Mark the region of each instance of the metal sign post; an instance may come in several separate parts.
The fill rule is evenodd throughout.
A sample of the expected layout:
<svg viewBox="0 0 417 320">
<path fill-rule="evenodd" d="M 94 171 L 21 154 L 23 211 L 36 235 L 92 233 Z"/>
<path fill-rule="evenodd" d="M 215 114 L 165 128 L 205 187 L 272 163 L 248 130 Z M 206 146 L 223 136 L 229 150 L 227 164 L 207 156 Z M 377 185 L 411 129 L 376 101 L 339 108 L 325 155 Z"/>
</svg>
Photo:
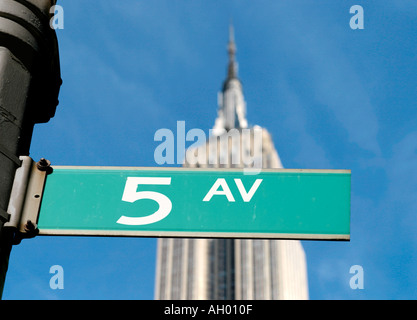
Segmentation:
<svg viewBox="0 0 417 320">
<path fill-rule="evenodd" d="M 3 227 L 9 220 L 10 214 L 7 209 L 16 169 L 21 166 L 20 156 L 29 154 L 30 146 L 34 124 L 47 122 L 55 114 L 55 110 L 58 103 L 58 95 L 61 83 L 58 47 L 55 30 L 50 28 L 50 7 L 55 4 L 56 0 L 1 0 L 0 5 L 0 147 L 0 289 L 0 298 L 1 298 L 11 250 L 15 237 L 14 229 Z"/>
</svg>

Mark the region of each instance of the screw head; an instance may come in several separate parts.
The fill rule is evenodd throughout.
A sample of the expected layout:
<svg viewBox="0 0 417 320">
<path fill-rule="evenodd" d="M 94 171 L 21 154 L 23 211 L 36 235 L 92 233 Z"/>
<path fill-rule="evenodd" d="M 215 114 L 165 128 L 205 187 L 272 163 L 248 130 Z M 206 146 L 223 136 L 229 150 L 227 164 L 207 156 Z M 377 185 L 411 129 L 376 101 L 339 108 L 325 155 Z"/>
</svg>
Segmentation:
<svg viewBox="0 0 417 320">
<path fill-rule="evenodd" d="M 45 171 L 48 174 L 52 173 L 53 170 L 51 166 L 51 162 L 48 160 L 44 158 L 42 158 L 36 163 L 37 168 L 41 171 Z"/>
</svg>

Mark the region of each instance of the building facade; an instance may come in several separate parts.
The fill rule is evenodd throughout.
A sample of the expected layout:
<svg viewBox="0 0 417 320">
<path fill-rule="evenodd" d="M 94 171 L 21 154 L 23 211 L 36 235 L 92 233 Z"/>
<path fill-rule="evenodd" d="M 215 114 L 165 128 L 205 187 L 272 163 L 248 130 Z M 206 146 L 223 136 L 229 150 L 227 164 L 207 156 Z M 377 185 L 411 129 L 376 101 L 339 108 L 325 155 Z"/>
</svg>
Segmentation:
<svg viewBox="0 0 417 320">
<path fill-rule="evenodd" d="M 300 241 L 294 240 L 228 239 L 171 239 L 158 239 L 155 296 L 157 300 L 180 299 L 224 299 L 228 300 L 253 299 L 308 299 L 307 271 L 305 253 Z M 270 135 L 267 130 L 258 126 L 249 127 L 246 117 L 246 104 L 244 98 L 242 85 L 238 77 L 237 66 L 235 59 L 236 50 L 233 27 L 230 27 L 228 48 L 229 60 L 226 79 L 218 96 L 218 116 L 208 141 L 199 147 L 187 150 L 184 167 L 199 168 L 283 168 L 281 162 Z"/>
</svg>

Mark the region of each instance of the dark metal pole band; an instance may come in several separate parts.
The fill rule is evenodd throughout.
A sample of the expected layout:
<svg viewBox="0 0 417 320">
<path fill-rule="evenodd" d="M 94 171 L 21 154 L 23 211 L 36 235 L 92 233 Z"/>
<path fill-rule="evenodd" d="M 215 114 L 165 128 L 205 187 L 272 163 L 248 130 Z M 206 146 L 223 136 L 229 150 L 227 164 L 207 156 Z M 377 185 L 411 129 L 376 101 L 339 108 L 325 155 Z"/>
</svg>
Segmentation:
<svg viewBox="0 0 417 320">
<path fill-rule="evenodd" d="M 10 216 L 4 209 L 0 208 L 0 220 L 3 224 L 9 221 L 10 217 Z"/>
<path fill-rule="evenodd" d="M 13 162 L 19 167 L 21 166 L 22 162 L 19 158 L 19 157 L 16 156 L 6 148 L 2 145 L 0 143 L 0 153 L 2 154 Z"/>
</svg>

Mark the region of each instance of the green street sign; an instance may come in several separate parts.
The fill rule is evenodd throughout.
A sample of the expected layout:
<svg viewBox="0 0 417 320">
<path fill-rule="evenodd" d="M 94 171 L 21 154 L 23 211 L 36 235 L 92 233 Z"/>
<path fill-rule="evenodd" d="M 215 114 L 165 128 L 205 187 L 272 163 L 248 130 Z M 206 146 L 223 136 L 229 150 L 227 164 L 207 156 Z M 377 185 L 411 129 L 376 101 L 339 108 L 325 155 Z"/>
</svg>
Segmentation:
<svg viewBox="0 0 417 320">
<path fill-rule="evenodd" d="M 41 235 L 86 235 L 109 236 L 178 237 L 223 238 L 256 238 L 350 240 L 350 186 L 351 176 L 349 170 L 313 170 L 265 169 L 254 175 L 237 169 L 138 168 L 120 167 L 54 167 L 54 171 L 46 179 L 37 223 Z"/>
</svg>

